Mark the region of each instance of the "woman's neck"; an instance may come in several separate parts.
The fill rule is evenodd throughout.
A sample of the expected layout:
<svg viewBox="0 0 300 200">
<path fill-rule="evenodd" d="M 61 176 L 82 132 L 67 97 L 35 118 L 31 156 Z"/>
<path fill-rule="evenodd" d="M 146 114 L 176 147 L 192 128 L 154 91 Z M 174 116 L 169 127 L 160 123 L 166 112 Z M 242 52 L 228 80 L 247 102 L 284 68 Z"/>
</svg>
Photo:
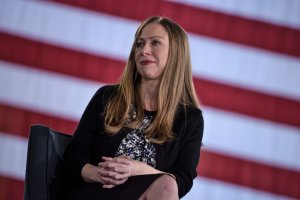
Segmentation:
<svg viewBox="0 0 300 200">
<path fill-rule="evenodd" d="M 142 79 L 140 87 L 140 91 L 141 99 L 143 103 L 144 109 L 151 111 L 156 111 L 157 109 L 158 90 L 158 86 L 157 81 L 143 81 Z"/>
</svg>

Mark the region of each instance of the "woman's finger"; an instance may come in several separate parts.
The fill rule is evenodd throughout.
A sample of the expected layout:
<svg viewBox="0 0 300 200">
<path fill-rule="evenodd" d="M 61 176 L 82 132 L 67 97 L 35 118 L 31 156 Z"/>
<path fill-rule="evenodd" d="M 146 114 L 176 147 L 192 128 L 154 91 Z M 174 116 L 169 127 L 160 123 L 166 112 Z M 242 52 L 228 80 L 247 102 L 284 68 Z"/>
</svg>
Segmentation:
<svg viewBox="0 0 300 200">
<path fill-rule="evenodd" d="M 129 164 L 132 159 L 130 157 L 126 156 L 122 156 L 113 158 L 109 157 L 104 157 L 103 155 L 102 160 L 104 161 L 117 162 L 115 163 Z"/>
<path fill-rule="evenodd" d="M 101 156 L 102 160 L 106 161 L 110 161 L 114 159 L 112 157 L 108 157 L 102 156 L 102 158 Z"/>
<path fill-rule="evenodd" d="M 107 183 L 108 184 L 103 184 L 103 186 L 101 187 L 109 189 L 114 187 L 118 185 L 120 185 L 126 182 L 128 179 L 127 178 L 119 181 L 116 181 L 115 184 L 111 184 Z"/>
<path fill-rule="evenodd" d="M 126 181 L 127 181 L 128 178 L 124 178 L 119 180 L 115 179 L 108 178 L 106 177 L 102 177 L 102 178 L 104 185 L 118 185 L 124 183 Z"/>
<path fill-rule="evenodd" d="M 116 186 L 117 185 L 113 185 L 107 184 L 108 185 L 104 185 L 101 187 L 108 189 L 110 189 Z"/>
</svg>

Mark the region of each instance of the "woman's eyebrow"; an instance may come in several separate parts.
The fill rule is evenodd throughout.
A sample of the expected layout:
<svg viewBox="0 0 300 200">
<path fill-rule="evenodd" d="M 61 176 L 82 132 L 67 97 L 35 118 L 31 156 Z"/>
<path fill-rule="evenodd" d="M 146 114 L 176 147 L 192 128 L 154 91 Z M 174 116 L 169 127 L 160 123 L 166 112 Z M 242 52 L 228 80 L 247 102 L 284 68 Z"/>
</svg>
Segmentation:
<svg viewBox="0 0 300 200">
<path fill-rule="evenodd" d="M 165 40 L 166 40 L 164 37 L 160 36 L 153 36 L 149 37 L 145 37 L 147 38 L 139 37 L 138 40 L 140 40 L 152 39 L 159 38 Z"/>
</svg>

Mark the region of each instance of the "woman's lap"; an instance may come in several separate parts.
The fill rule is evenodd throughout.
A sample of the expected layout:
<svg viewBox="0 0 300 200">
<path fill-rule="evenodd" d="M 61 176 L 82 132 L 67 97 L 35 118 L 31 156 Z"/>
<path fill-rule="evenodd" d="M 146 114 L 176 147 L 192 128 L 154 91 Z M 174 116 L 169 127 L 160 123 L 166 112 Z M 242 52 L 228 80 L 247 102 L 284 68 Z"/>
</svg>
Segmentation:
<svg viewBox="0 0 300 200">
<path fill-rule="evenodd" d="M 102 185 L 97 183 L 89 184 L 76 188 L 73 188 L 67 191 L 65 200 L 79 200 L 83 199 L 86 200 L 90 200 L 113 199 L 118 199 L 135 200 L 139 198 L 144 192 L 156 179 L 163 174 L 155 174 L 153 175 L 142 175 L 130 177 L 124 184 L 115 187 L 110 189 L 106 189 L 102 188 Z"/>
</svg>

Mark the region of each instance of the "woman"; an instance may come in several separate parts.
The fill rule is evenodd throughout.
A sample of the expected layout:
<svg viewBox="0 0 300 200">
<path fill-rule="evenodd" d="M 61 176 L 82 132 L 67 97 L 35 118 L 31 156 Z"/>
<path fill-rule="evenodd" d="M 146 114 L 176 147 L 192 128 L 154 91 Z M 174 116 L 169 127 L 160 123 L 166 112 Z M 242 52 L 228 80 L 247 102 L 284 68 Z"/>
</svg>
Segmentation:
<svg viewBox="0 0 300 200">
<path fill-rule="evenodd" d="M 199 159 L 200 149 L 203 133 L 203 119 L 192 81 L 191 66 L 188 39 L 183 29 L 170 19 L 161 17 L 150 17 L 141 24 L 136 33 L 135 38 L 124 73 L 119 84 L 105 86 L 99 89 L 89 103 L 82 117 L 75 133 L 65 152 L 64 157 L 67 181 L 66 186 L 66 199 L 177 199 L 182 197 L 191 189 L 193 180 L 197 176 L 196 169 Z"/>
</svg>

